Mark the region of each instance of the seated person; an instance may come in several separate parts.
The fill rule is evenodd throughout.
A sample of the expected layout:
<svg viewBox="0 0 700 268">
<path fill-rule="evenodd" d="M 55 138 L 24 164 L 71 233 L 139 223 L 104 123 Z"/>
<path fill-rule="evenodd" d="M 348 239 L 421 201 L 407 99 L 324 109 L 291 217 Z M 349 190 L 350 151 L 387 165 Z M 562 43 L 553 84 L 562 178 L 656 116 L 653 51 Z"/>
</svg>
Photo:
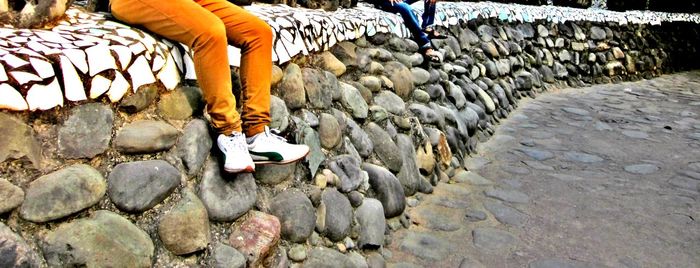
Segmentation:
<svg viewBox="0 0 700 268">
<path fill-rule="evenodd" d="M 414 41 L 419 45 L 422 54 L 432 61 L 439 61 L 440 59 L 438 53 L 431 47 L 430 38 L 441 39 L 445 38 L 445 36 L 440 35 L 431 27 L 434 21 L 436 0 L 424 0 L 425 9 L 422 18 L 422 25 L 419 25 L 418 20 L 410 5 L 419 0 L 368 0 L 368 2 L 373 4 L 376 7 L 386 12 L 397 13 L 401 15 L 404 21 L 405 25 L 411 33 Z"/>
<path fill-rule="evenodd" d="M 195 70 L 213 126 L 219 134 L 216 143 L 224 155 L 224 170 L 231 173 L 244 172 L 253 172 L 256 164 L 279 164 L 290 163 L 301 159 L 309 153 L 309 146 L 290 144 L 270 131 L 270 95 L 272 60 L 272 32 L 270 26 L 257 17 L 243 9 L 225 0 L 111 0 L 111 10 L 114 17 L 126 23 L 144 27 L 150 31 L 164 37 L 184 44 L 192 48 Z M 242 90 L 242 115 L 236 111 L 236 101 L 232 92 L 232 84 L 227 49 L 229 42 L 241 49 L 240 71 Z"/>
</svg>

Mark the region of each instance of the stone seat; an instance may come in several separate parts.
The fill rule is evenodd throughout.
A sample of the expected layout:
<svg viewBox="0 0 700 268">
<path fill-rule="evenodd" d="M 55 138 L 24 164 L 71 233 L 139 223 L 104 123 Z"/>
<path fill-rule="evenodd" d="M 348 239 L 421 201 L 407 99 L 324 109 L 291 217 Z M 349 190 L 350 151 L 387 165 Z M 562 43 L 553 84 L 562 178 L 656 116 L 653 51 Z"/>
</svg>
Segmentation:
<svg viewBox="0 0 700 268">
<path fill-rule="evenodd" d="M 66 19 L 50 30 L 40 30 L 0 28 L 0 109 L 13 111 L 36 110 L 47 110 L 67 103 L 101 98 L 105 96 L 112 102 L 119 102 L 122 98 L 139 90 L 141 86 L 158 83 L 168 90 L 175 89 L 182 79 L 196 79 L 190 50 L 185 46 L 165 40 L 138 29 L 107 19 L 104 14 L 87 12 L 77 7 L 72 7 L 66 13 Z M 351 40 L 380 33 L 392 33 L 403 38 L 411 36 L 399 16 L 382 12 L 362 2 L 358 7 L 330 12 L 277 5 L 256 4 L 245 8 L 267 21 L 274 31 L 273 61 L 278 64 L 288 62 L 292 57 L 324 51 L 341 41 Z M 681 21 L 700 22 L 700 16 L 696 14 L 678 14 L 651 12 L 615 12 L 599 10 L 586 10 L 558 7 L 540 7 L 483 2 L 475 3 L 444 3 L 440 2 L 437 9 L 436 24 L 443 26 L 455 25 L 461 21 L 482 18 L 497 18 L 502 20 L 528 22 L 539 20 L 556 22 L 571 21 L 611 21 L 621 23 L 659 23 L 663 21 Z M 229 50 L 229 59 L 232 66 L 238 66 L 240 59 L 238 48 L 231 46 Z M 417 5 L 415 12 L 422 13 L 422 8 Z"/>
</svg>

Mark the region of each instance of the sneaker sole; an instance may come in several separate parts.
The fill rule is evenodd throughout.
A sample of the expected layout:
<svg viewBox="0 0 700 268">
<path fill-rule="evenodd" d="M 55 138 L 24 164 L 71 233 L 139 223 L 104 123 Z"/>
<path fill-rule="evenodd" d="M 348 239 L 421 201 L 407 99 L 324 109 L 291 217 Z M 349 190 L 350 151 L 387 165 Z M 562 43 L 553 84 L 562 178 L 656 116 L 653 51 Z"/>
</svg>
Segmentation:
<svg viewBox="0 0 700 268">
<path fill-rule="evenodd" d="M 254 160 L 254 164 L 259 165 L 282 165 L 291 163 L 296 162 L 302 159 L 308 155 L 309 153 L 309 151 L 307 151 L 307 153 L 300 157 L 296 159 L 292 159 L 283 161 L 276 161 L 262 160 L 258 161 Z"/>
<path fill-rule="evenodd" d="M 238 173 L 251 173 L 255 172 L 255 168 L 251 166 L 249 166 L 243 169 L 238 170 L 228 169 L 224 168 L 224 171 L 227 171 L 225 172 L 233 174 Z"/>
</svg>

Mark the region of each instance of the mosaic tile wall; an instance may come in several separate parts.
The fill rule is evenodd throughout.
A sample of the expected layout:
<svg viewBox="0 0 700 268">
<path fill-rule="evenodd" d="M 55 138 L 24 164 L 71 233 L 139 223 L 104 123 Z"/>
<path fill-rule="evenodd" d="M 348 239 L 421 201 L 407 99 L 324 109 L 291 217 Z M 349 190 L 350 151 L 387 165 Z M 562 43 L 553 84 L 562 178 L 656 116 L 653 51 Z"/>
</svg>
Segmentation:
<svg viewBox="0 0 700 268">
<path fill-rule="evenodd" d="M 67 19 L 51 30 L 37 30 L 0 28 L 0 97 L 0 109 L 19 111 L 28 110 L 46 110 L 72 102 L 101 98 L 105 95 L 111 102 L 118 102 L 126 95 L 137 91 L 140 86 L 160 81 L 168 90 L 174 89 L 183 78 L 195 79 L 191 51 L 185 46 L 156 38 L 146 32 L 107 19 L 104 14 L 89 13 L 77 8 L 71 8 L 67 13 Z M 297 8 L 280 5 L 257 4 L 246 8 L 265 20 L 275 31 L 273 61 L 279 64 L 289 61 L 292 57 L 326 50 L 341 41 L 356 39 L 364 35 L 371 36 L 379 32 L 396 34 L 400 37 L 410 37 L 399 16 L 383 12 L 361 3 L 358 7 L 330 12 Z M 506 21 L 531 22 L 542 20 L 554 22 L 575 21 L 613 22 L 621 24 L 658 24 L 662 22 L 684 21 L 696 23 L 700 22 L 700 14 L 688 14 L 630 11 L 622 13 L 596 9 L 577 9 L 550 6 L 544 7 L 499 4 L 486 2 L 472 3 L 447 3 L 439 2 L 435 24 L 446 26 L 456 24 L 461 20 L 472 20 L 478 17 L 495 18 Z M 239 50 L 234 47 L 229 47 L 229 59 L 233 67 L 239 65 Z M 415 12 L 422 12 L 419 2 Z"/>
</svg>

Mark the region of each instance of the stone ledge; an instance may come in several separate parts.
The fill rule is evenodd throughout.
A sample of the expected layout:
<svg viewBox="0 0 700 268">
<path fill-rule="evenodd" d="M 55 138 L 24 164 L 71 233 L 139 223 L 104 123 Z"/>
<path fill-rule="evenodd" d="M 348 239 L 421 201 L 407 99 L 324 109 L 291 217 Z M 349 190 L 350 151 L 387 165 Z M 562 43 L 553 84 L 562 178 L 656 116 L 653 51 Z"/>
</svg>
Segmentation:
<svg viewBox="0 0 700 268">
<path fill-rule="evenodd" d="M 0 28 L 0 57 L 3 63 L 0 67 L 0 109 L 19 111 L 28 110 L 46 110 L 72 102 L 101 98 L 106 95 L 110 102 L 117 102 L 142 86 L 159 82 L 168 90 L 174 89 L 180 82 L 182 77 L 195 80 L 191 51 L 185 46 L 160 39 L 140 30 L 107 19 L 104 14 L 86 12 L 79 8 L 71 8 L 66 12 L 67 19 L 51 30 L 37 30 Z M 292 57 L 325 51 L 339 42 L 382 33 L 392 33 L 400 37 L 409 37 L 409 32 L 403 25 L 399 16 L 383 12 L 364 4 L 354 8 L 329 12 L 276 5 L 257 4 L 246 8 L 266 21 L 274 29 L 275 37 L 274 42 L 273 61 L 279 64 L 288 62 Z M 551 6 L 541 7 L 499 4 L 487 2 L 471 3 L 442 3 L 438 5 L 436 24 L 444 26 L 456 25 L 461 21 L 483 18 L 495 18 L 510 22 L 524 22 L 545 21 L 554 23 L 568 21 L 614 22 L 620 24 L 658 24 L 662 22 L 700 22 L 700 15 L 634 11 L 628 12 L 616 12 L 593 9 L 586 10 Z M 238 66 L 240 59 L 239 50 L 231 46 L 229 50 L 229 59 L 232 66 Z M 421 12 L 419 5 L 415 11 Z"/>
</svg>

